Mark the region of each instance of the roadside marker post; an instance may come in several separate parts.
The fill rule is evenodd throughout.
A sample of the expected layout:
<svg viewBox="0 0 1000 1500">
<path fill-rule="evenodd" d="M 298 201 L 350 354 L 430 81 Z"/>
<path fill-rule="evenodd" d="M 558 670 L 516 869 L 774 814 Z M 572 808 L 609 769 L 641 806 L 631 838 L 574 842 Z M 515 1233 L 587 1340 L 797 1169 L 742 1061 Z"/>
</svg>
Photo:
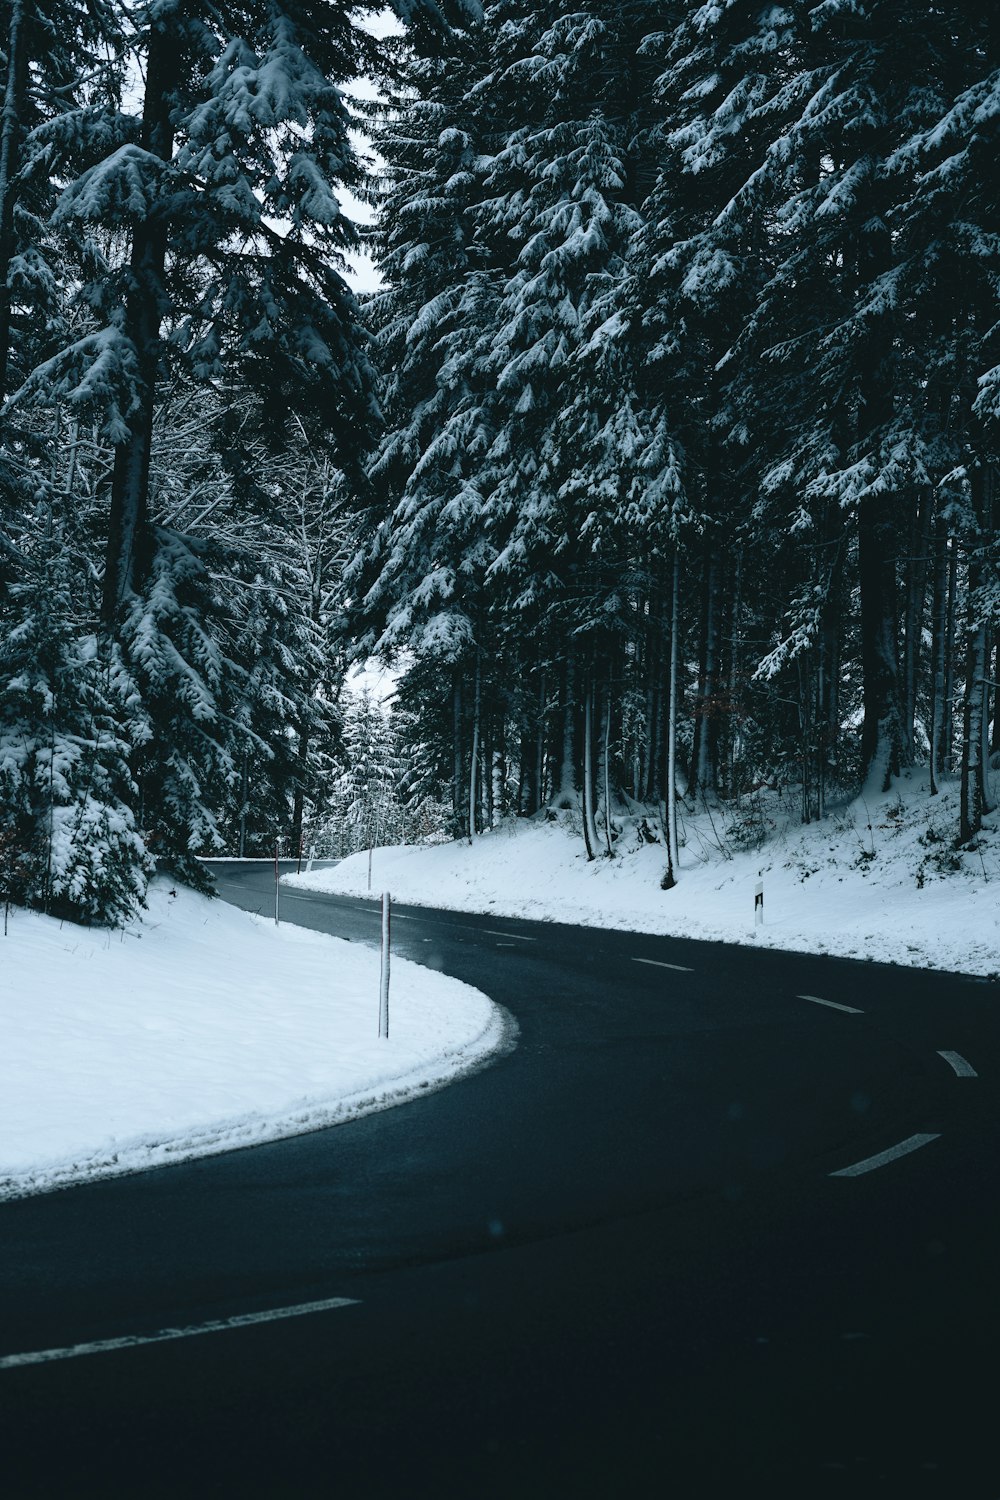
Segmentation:
<svg viewBox="0 0 1000 1500">
<path fill-rule="evenodd" d="M 759 926 L 763 925 L 764 919 L 764 893 L 763 881 L 759 880 L 756 884 L 755 891 L 755 926 Z"/>
<path fill-rule="evenodd" d="M 379 1036 L 388 1039 L 389 1033 L 389 990 L 390 968 L 390 896 L 388 892 L 382 892 L 381 960 L 379 1010 Z"/>
<path fill-rule="evenodd" d="M 315 845 L 310 845 L 308 853 L 306 870 L 308 874 L 312 870 L 315 856 Z"/>
<path fill-rule="evenodd" d="M 275 897 L 274 914 L 275 925 L 279 926 L 279 854 L 280 840 L 276 838 L 275 845 L 274 867 L 275 883 Z"/>
</svg>

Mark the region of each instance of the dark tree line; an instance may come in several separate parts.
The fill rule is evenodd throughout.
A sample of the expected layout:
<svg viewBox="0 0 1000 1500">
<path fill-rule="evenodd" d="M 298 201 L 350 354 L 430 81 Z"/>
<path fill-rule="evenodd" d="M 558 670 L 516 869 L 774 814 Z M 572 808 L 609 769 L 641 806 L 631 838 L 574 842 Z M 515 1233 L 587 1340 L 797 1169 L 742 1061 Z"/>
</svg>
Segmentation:
<svg viewBox="0 0 1000 1500">
<path fill-rule="evenodd" d="M 376 458 L 372 537 L 352 573 L 365 649 L 413 653 L 404 695 L 417 701 L 440 780 L 451 780 L 455 831 L 484 827 L 500 814 L 579 799 L 588 853 L 610 851 L 612 806 L 660 803 L 675 879 L 677 795 L 711 805 L 767 783 L 795 783 L 806 821 L 863 783 L 883 791 L 905 766 L 927 764 L 932 792 L 950 775 L 961 777 L 961 840 L 973 838 L 991 804 L 989 757 L 998 750 L 998 349 L 1000 38 L 990 8 L 897 0 L 557 7 L 498 3 L 446 51 L 415 55 L 377 139 L 386 162 L 377 240 L 386 285 L 373 306 L 388 428 Z"/>
<path fill-rule="evenodd" d="M 337 705 L 344 652 L 339 575 L 351 534 L 344 495 L 363 486 L 362 458 L 378 431 L 379 410 L 359 307 L 341 274 L 357 234 L 337 195 L 364 182 L 347 86 L 357 75 L 385 71 L 383 49 L 362 26 L 371 4 L 281 0 L 264 6 L 233 0 L 7 0 L 0 8 L 0 398 L 0 869 L 7 898 L 94 919 L 120 919 L 140 904 L 154 855 L 186 879 L 204 885 L 198 853 L 301 833 L 307 798 L 321 803 L 340 716 Z M 396 11 L 425 42 L 468 13 L 461 0 L 398 0 Z"/>
<path fill-rule="evenodd" d="M 998 526 L 1000 37 L 991 7 L 896 0 L 560 5 L 395 0 L 406 38 L 377 42 L 364 27 L 368 1 L 2 0 L 0 34 L 0 879 L 12 899 L 95 919 L 123 917 L 140 902 L 154 854 L 199 882 L 199 853 L 264 851 L 278 831 L 296 846 L 350 799 L 337 769 L 346 660 L 379 653 L 402 668 L 396 747 L 407 797 L 435 805 L 446 795 L 456 835 L 553 805 L 578 807 L 589 855 L 612 853 L 616 817 L 629 810 L 667 844 L 666 885 L 678 875 L 678 803 L 733 807 L 762 784 L 796 787 L 804 820 L 822 816 L 830 800 L 926 765 L 930 792 L 958 778 L 961 840 L 973 840 L 991 804 L 990 757 L 1000 751 Z M 343 188 L 373 196 L 382 291 L 360 304 L 342 277 L 359 235 L 339 202 Z M 358 153 L 349 81 L 364 73 L 380 80 L 378 180 Z"/>
</svg>

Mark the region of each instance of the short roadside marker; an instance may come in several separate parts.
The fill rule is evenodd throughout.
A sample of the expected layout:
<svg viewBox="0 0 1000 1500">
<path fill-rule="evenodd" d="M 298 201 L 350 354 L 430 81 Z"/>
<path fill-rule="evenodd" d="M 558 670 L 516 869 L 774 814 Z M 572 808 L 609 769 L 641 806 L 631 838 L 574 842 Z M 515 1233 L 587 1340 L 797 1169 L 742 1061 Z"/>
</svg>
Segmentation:
<svg viewBox="0 0 1000 1500">
<path fill-rule="evenodd" d="M 939 1138 L 941 1133 L 932 1134 L 926 1133 L 913 1135 L 889 1149 L 842 1169 L 829 1173 L 834 1177 L 855 1177 L 876 1169 L 902 1157 Z"/>
<path fill-rule="evenodd" d="M 865 1013 L 861 1009 L 811 995 L 801 994 L 796 997 L 798 998 L 827 1007 L 836 1009 L 851 1014 L 861 1014 Z"/>
</svg>

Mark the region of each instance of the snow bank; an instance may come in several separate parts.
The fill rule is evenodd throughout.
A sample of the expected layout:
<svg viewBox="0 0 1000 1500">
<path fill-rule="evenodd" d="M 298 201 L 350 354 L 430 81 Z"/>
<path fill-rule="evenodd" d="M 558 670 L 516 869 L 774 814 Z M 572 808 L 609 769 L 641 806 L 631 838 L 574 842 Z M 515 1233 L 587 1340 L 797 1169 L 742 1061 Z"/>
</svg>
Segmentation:
<svg viewBox="0 0 1000 1500">
<path fill-rule="evenodd" d="M 555 821 L 510 822 L 468 843 L 376 849 L 372 885 L 400 902 L 797 950 L 996 976 L 1000 967 L 1000 839 L 994 814 L 976 852 L 956 852 L 953 839 L 958 823 L 957 794 L 947 791 L 930 800 L 916 773 L 897 790 L 866 804 L 862 800 L 810 827 L 796 826 L 793 813 L 771 794 L 746 802 L 739 817 L 724 812 L 685 818 L 679 885 L 667 892 L 659 887 L 665 864 L 664 845 L 645 843 L 633 818 L 615 846 L 616 857 L 588 863 L 572 814 L 562 812 Z M 363 896 L 367 889 L 367 853 L 350 857 L 335 868 L 286 878 L 289 884 Z M 764 882 L 765 926 L 754 928 L 754 889 L 759 878 Z M 765 838 L 761 848 L 739 846 Z"/>
<path fill-rule="evenodd" d="M 150 890 L 147 918 L 124 933 L 82 929 L 18 909 L 11 912 L 7 937 L 0 941 L 0 1198 L 17 1197 L 88 1179 L 142 1169 L 311 1130 L 401 1102 L 470 1070 L 508 1042 L 513 1024 L 502 1010 L 470 986 L 393 957 L 390 1039 L 377 1037 L 379 954 L 370 949 L 284 924 L 280 927 L 157 881 Z"/>
</svg>

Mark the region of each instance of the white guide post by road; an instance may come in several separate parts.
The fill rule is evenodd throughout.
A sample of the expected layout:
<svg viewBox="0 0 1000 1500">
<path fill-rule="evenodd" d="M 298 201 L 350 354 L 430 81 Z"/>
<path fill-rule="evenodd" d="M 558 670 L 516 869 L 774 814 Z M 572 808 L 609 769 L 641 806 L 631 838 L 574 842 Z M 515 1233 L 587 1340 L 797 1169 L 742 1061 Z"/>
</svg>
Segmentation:
<svg viewBox="0 0 1000 1500">
<path fill-rule="evenodd" d="M 274 866 L 275 886 L 275 892 L 274 915 L 275 925 L 279 926 L 279 856 L 280 840 L 276 839 L 275 844 Z"/>
<path fill-rule="evenodd" d="M 762 880 L 758 880 L 755 889 L 755 926 L 759 926 L 763 925 L 764 917 L 764 889 Z"/>
<path fill-rule="evenodd" d="M 387 1040 L 389 1033 L 389 989 L 390 967 L 390 896 L 388 892 L 383 892 L 382 899 L 381 962 L 379 1012 L 379 1035 Z"/>
</svg>

